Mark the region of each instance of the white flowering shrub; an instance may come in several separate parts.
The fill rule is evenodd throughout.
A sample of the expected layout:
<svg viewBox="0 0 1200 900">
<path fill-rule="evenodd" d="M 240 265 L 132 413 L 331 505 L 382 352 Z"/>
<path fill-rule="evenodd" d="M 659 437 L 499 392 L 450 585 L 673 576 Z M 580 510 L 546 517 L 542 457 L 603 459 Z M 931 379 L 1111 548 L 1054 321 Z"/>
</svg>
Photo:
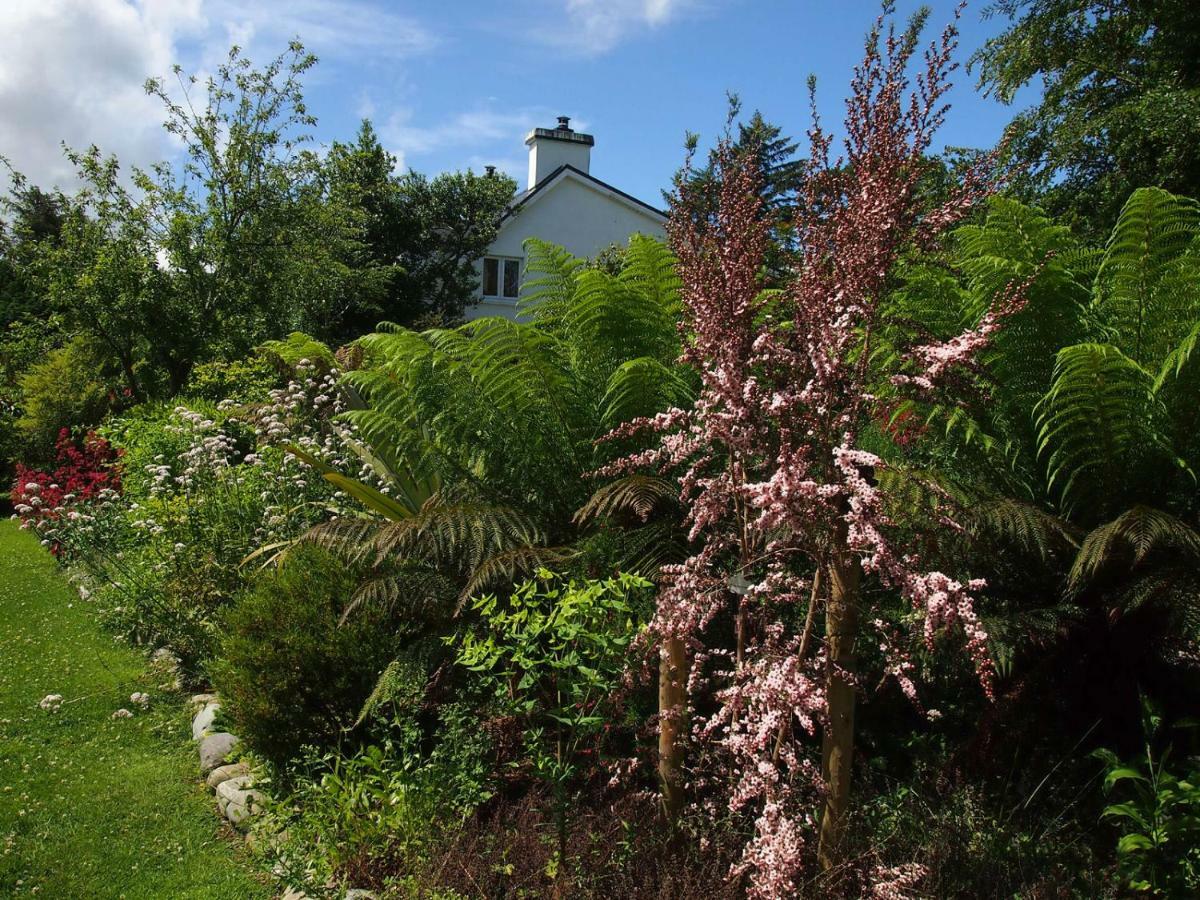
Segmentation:
<svg viewBox="0 0 1200 900">
<path fill-rule="evenodd" d="M 221 613 L 258 567 L 319 520 L 355 509 L 332 485 L 286 448 L 293 446 L 339 470 L 365 476 L 349 446 L 350 426 L 334 420 L 342 408 L 335 372 L 323 374 L 303 363 L 295 379 L 263 404 L 240 407 L 228 401 L 143 409 L 129 418 L 111 423 L 105 435 L 124 452 L 125 493 L 107 492 L 99 499 L 46 524 L 42 538 L 59 546 L 63 560 L 86 571 L 95 587 L 92 598 L 105 622 L 131 643 L 168 648 L 178 657 L 185 675 L 200 675 L 215 650 Z"/>
</svg>

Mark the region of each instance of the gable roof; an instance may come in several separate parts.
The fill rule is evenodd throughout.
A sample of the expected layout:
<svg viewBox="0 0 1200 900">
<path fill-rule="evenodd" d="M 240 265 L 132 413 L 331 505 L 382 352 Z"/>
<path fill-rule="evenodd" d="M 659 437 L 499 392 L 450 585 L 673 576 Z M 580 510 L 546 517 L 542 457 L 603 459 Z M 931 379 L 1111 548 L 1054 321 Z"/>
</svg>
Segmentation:
<svg viewBox="0 0 1200 900">
<path fill-rule="evenodd" d="M 564 177 L 574 177 L 587 183 L 626 205 L 632 206 L 640 212 L 666 221 L 667 217 L 666 213 L 571 165 L 565 164 L 558 167 L 535 186 L 515 195 L 501 216 L 499 225 L 503 226 L 506 221 L 521 209 L 548 191 L 551 186 Z"/>
</svg>

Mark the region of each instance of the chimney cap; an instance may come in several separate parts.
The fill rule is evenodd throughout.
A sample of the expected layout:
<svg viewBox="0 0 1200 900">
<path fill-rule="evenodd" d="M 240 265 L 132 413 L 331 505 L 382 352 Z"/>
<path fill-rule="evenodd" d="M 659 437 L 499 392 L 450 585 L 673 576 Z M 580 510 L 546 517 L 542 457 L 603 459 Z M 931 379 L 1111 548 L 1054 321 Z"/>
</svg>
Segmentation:
<svg viewBox="0 0 1200 900">
<path fill-rule="evenodd" d="M 557 128 L 559 130 L 570 131 L 570 116 L 561 115 L 556 118 L 558 123 Z"/>
<path fill-rule="evenodd" d="M 487 177 L 491 177 L 495 176 L 496 170 L 496 165 L 485 165 L 485 173 Z"/>
<path fill-rule="evenodd" d="M 594 146 L 595 140 L 593 136 L 572 130 L 568 127 L 564 127 L 560 124 L 557 128 L 534 128 L 527 136 L 525 141 L 526 145 L 532 146 L 537 139 L 546 139 L 584 145 L 589 147 Z M 560 117 L 560 122 L 568 117 Z"/>
</svg>

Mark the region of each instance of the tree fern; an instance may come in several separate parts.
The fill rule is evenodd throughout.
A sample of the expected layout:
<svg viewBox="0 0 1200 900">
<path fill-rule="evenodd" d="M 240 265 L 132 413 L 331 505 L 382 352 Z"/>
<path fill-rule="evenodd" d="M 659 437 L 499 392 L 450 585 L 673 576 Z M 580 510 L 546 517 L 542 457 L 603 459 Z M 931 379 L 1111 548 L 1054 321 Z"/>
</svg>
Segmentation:
<svg viewBox="0 0 1200 900">
<path fill-rule="evenodd" d="M 630 518 L 643 523 L 665 507 L 675 507 L 678 502 L 678 488 L 670 479 L 642 474 L 629 474 L 621 477 L 597 489 L 588 500 L 575 514 L 575 521 L 583 523 L 608 518 Z"/>
<path fill-rule="evenodd" d="M 668 365 L 652 357 L 639 357 L 624 362 L 614 370 L 607 381 L 603 395 L 600 399 L 599 435 L 615 429 L 619 424 L 641 417 L 648 417 L 669 408 L 689 406 L 695 392 L 678 367 Z"/>
<path fill-rule="evenodd" d="M 1140 366 L 1114 346 L 1090 343 L 1066 347 L 1057 353 L 1054 380 L 1037 408 L 1038 452 L 1047 462 L 1047 489 L 1061 496 L 1066 509 L 1083 514 L 1117 504 L 1136 478 L 1136 470 L 1152 463 L 1170 462 L 1160 429 L 1164 412 L 1153 388 L 1153 378 Z"/>
<path fill-rule="evenodd" d="M 1177 197 L 1157 188 L 1145 188 L 1135 191 L 1124 206 L 1105 249 L 1097 280 L 1096 306 L 1115 343 L 1127 356 L 1143 365 L 1157 365 L 1196 321 L 1197 301 L 1196 277 L 1200 274 L 1195 243 L 1200 232 L 1200 206 L 1196 201 Z"/>
<path fill-rule="evenodd" d="M 1011 498 L 999 498 L 973 504 L 969 508 L 970 521 L 976 534 L 982 537 L 1000 538 L 1010 546 L 1037 557 L 1044 563 L 1049 563 L 1078 548 L 1077 532 L 1068 522 L 1030 503 Z"/>
<path fill-rule="evenodd" d="M 363 460 L 388 483 L 387 491 L 361 485 L 343 476 L 325 475 L 361 502 L 371 516 L 314 528 L 308 539 L 371 563 L 376 571 L 354 602 L 398 602 L 403 585 L 388 574 L 405 559 L 454 580 L 462 599 L 481 589 L 499 589 L 542 567 L 560 568 L 570 561 L 581 524 L 572 519 L 593 485 L 584 476 L 596 469 L 610 448 L 595 443 L 606 431 L 635 415 L 651 415 L 687 398 L 688 382 L 672 365 L 679 351 L 675 322 L 679 289 L 671 255 L 660 242 L 635 236 L 616 275 L 588 267 L 553 245 L 531 241 L 523 322 L 484 318 L 456 328 L 415 332 L 389 325 L 361 339 L 362 366 L 343 377 L 361 403 L 343 415 L 354 427 Z"/>
<path fill-rule="evenodd" d="M 550 332 L 558 331 L 562 326 L 562 318 L 574 294 L 575 281 L 585 266 L 585 261 L 575 257 L 562 247 L 541 239 L 529 238 L 524 245 L 526 256 L 526 276 L 518 306 L 524 316 Z"/>
<path fill-rule="evenodd" d="M 1102 573 L 1118 568 L 1125 572 L 1136 569 L 1154 552 L 1173 552 L 1180 555 L 1187 564 L 1193 566 L 1200 564 L 1200 534 L 1184 521 L 1164 511 L 1141 505 L 1135 505 L 1112 520 L 1092 530 L 1083 541 L 1069 575 L 1068 590 L 1078 594 L 1096 581 Z"/>
</svg>

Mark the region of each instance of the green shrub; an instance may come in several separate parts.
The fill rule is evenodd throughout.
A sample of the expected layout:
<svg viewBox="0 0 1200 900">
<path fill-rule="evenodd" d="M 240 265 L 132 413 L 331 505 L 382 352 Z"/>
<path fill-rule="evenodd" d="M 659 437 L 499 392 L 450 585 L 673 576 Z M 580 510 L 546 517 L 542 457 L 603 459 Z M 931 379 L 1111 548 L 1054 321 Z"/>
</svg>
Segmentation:
<svg viewBox="0 0 1200 900">
<path fill-rule="evenodd" d="M 227 400 L 235 404 L 242 404 L 265 401 L 270 390 L 281 380 L 275 366 L 260 356 L 253 356 L 246 359 L 230 361 L 216 361 L 200 364 L 193 369 L 184 392 L 186 396 L 214 403 Z"/>
<path fill-rule="evenodd" d="M 394 657 L 394 627 L 390 615 L 367 605 L 341 623 L 342 612 L 357 583 L 356 573 L 314 548 L 304 546 L 291 555 L 278 570 L 268 571 L 252 589 L 240 597 L 227 615 L 219 656 L 212 666 L 213 683 L 224 699 L 235 728 L 249 746 L 274 763 L 284 765 L 297 756 L 302 746 L 329 747 L 344 737 L 385 666 Z"/>
<path fill-rule="evenodd" d="M 104 376 L 105 360 L 92 343 L 82 337 L 77 337 L 61 348 L 50 351 L 43 360 L 31 366 L 19 379 L 22 413 L 16 421 L 16 427 L 29 449 L 30 461 L 40 461 L 51 454 L 60 430 L 65 428 L 69 430 L 97 425 L 110 409 L 113 401 L 118 394 L 111 379 Z"/>
<path fill-rule="evenodd" d="M 293 794 L 271 811 L 267 826 L 287 837 L 271 847 L 273 868 L 290 887 L 318 896 L 326 896 L 327 886 L 363 886 L 375 873 L 418 868 L 447 824 L 438 783 L 429 777 L 417 778 L 403 764 L 407 749 L 388 743 L 370 746 L 353 755 L 307 753 L 300 766 L 304 773 Z"/>
<path fill-rule="evenodd" d="M 1109 898 L 1117 896 L 1115 879 L 1093 844 L 1094 833 L 1076 809 L 1082 789 L 1086 797 L 1087 782 L 1068 759 L 1069 778 L 1061 770 L 1046 778 L 1040 791 L 1014 791 L 996 782 L 947 784 L 945 764 L 932 768 L 918 759 L 904 776 L 889 784 L 889 789 L 863 799 L 852 823 L 852 855 L 863 861 L 862 870 L 916 867 L 922 872 L 920 897 L 1068 897 Z"/>
<path fill-rule="evenodd" d="M 1116 825 L 1121 833 L 1117 846 L 1119 868 L 1130 890 L 1160 896 L 1197 896 L 1200 892 L 1200 771 L 1194 759 L 1177 763 L 1171 760 L 1172 746 L 1168 745 L 1159 755 L 1155 753 L 1153 743 L 1163 729 L 1161 716 L 1146 702 L 1144 708 L 1146 743 L 1141 759 L 1123 762 L 1111 750 L 1099 749 L 1094 755 L 1103 761 L 1107 770 L 1104 785 L 1105 793 L 1123 799 L 1104 808 L 1102 817 Z"/>
<path fill-rule="evenodd" d="M 649 591 L 652 583 L 627 573 L 608 580 L 563 579 L 543 569 L 536 578 L 523 583 L 503 603 L 491 594 L 477 599 L 472 606 L 482 622 L 479 630 L 468 630 L 455 640 L 458 664 L 473 672 L 479 688 L 501 709 L 524 724 L 524 749 L 535 776 L 546 784 L 554 796 L 561 857 L 565 848 L 571 792 L 582 771 L 593 768 L 601 750 L 602 737 L 615 712 L 612 701 L 624 673 L 629 645 L 640 627 L 635 618 L 636 599 Z"/>
</svg>

